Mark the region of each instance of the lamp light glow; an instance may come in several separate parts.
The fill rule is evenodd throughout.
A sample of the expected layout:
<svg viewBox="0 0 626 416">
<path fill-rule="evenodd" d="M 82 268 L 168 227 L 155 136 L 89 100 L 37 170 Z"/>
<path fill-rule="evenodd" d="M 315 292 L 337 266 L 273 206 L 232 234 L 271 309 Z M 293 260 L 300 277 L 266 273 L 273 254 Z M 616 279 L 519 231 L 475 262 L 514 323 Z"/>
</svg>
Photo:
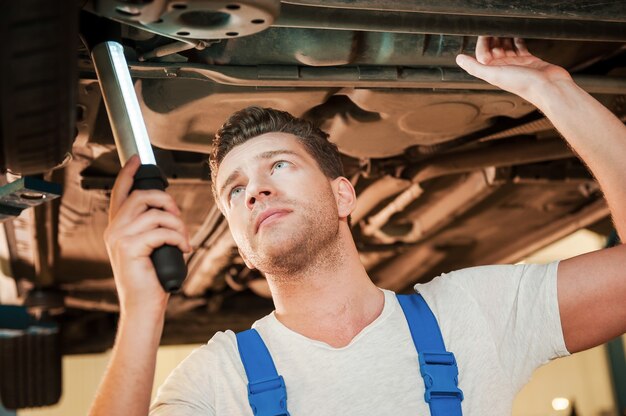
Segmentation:
<svg viewBox="0 0 626 416">
<path fill-rule="evenodd" d="M 557 397 L 552 400 L 552 408 L 556 411 L 568 409 L 570 405 L 570 401 L 566 398 L 561 397 Z"/>
</svg>

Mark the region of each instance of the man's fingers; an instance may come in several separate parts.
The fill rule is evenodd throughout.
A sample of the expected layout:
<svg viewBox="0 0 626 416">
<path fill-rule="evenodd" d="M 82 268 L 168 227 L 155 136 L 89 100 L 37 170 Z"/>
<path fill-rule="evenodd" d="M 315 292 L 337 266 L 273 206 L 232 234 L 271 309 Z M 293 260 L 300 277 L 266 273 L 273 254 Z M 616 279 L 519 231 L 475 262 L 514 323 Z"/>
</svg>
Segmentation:
<svg viewBox="0 0 626 416">
<path fill-rule="evenodd" d="M 162 228 L 166 228 L 178 232 L 182 235 L 187 243 L 189 240 L 189 236 L 186 228 L 182 220 L 177 216 L 165 211 L 158 209 L 150 209 L 138 217 L 137 219 L 127 226 L 119 230 L 124 235 L 136 235 L 153 229 Z M 188 243 L 186 249 L 190 249 L 191 248 Z"/>
<path fill-rule="evenodd" d="M 135 190 L 127 198 L 118 210 L 117 214 L 120 219 L 118 222 L 120 226 L 127 226 L 133 222 L 143 213 L 152 208 L 161 209 L 175 215 L 180 215 L 181 213 L 172 196 L 161 190 Z"/>
<path fill-rule="evenodd" d="M 112 192 L 110 201 L 109 218 L 110 219 L 114 217 L 125 199 L 127 198 L 134 181 L 134 176 L 140 165 L 141 164 L 138 155 L 133 155 L 122 168 L 118 174 Z"/>
<path fill-rule="evenodd" d="M 498 85 L 501 68 L 500 66 L 484 65 L 479 62 L 473 57 L 461 54 L 456 57 L 456 61 L 458 65 L 471 75 L 481 79 L 494 85 Z"/>
<path fill-rule="evenodd" d="M 500 47 L 495 47 L 491 49 L 491 54 L 494 60 L 495 59 L 500 59 L 506 57 L 506 51 L 504 48 Z"/>
<path fill-rule="evenodd" d="M 513 41 L 516 49 L 519 55 L 522 56 L 530 55 L 530 53 L 527 48 L 525 42 L 522 38 L 514 38 Z"/>
<path fill-rule="evenodd" d="M 166 244 L 178 247 L 182 252 L 187 252 L 189 248 L 183 235 L 178 232 L 165 228 L 157 228 L 138 235 L 128 236 L 118 239 L 114 244 L 114 250 L 122 252 L 132 257 L 147 257 L 151 255 L 154 250 Z"/>
<path fill-rule="evenodd" d="M 491 50 L 491 37 L 483 36 L 479 36 L 477 41 L 476 48 L 476 59 L 481 63 L 486 63 L 492 60 L 493 56 Z"/>
<path fill-rule="evenodd" d="M 505 38 L 495 37 L 479 36 L 476 47 L 476 57 L 479 62 L 483 64 L 488 64 L 493 60 L 502 59 L 508 57 L 524 56 L 529 54 L 522 39 L 520 38 Z"/>
<path fill-rule="evenodd" d="M 516 49 L 512 38 L 503 38 L 501 42 L 503 46 L 504 54 L 507 57 L 514 57 L 518 55 L 518 53 Z"/>
<path fill-rule="evenodd" d="M 150 247 L 149 254 L 151 254 L 154 250 L 159 248 L 164 245 L 169 245 L 178 247 L 183 253 L 188 253 L 191 249 L 186 239 L 181 233 L 164 228 L 157 228 L 157 229 L 147 232 L 145 242 Z"/>
</svg>

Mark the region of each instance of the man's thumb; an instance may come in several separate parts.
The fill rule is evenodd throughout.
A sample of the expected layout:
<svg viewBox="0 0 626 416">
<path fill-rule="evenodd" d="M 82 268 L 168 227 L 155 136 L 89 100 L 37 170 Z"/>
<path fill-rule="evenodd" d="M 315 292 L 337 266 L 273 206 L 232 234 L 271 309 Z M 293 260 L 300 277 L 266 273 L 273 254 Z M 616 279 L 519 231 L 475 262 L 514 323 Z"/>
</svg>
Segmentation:
<svg viewBox="0 0 626 416">
<path fill-rule="evenodd" d="M 481 76 L 483 65 L 474 58 L 470 56 L 462 54 L 458 54 L 456 58 L 456 63 L 463 69 L 470 74 L 476 77 L 482 78 Z"/>
</svg>

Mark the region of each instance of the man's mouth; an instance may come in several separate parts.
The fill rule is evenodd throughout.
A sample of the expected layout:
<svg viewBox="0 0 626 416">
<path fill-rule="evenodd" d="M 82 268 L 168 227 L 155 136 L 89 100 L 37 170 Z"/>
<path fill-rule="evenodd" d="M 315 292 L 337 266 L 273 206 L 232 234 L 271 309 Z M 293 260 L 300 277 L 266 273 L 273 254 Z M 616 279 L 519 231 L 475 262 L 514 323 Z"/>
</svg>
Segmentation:
<svg viewBox="0 0 626 416">
<path fill-rule="evenodd" d="M 255 233 L 257 233 L 262 225 L 266 225 L 290 213 L 291 211 L 284 209 L 269 209 L 262 212 L 257 218 L 255 222 Z"/>
</svg>

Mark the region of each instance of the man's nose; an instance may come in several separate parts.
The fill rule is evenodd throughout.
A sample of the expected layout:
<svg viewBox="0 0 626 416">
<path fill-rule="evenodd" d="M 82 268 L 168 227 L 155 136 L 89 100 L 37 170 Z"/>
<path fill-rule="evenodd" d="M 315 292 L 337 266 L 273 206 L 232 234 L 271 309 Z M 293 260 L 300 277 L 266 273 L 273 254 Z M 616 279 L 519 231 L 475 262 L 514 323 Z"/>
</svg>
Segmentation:
<svg viewBox="0 0 626 416">
<path fill-rule="evenodd" d="M 247 193 L 247 206 L 249 209 L 253 209 L 256 203 L 273 195 L 275 192 L 271 185 L 265 181 L 258 181 L 254 183 L 249 183 L 246 189 Z"/>
</svg>

